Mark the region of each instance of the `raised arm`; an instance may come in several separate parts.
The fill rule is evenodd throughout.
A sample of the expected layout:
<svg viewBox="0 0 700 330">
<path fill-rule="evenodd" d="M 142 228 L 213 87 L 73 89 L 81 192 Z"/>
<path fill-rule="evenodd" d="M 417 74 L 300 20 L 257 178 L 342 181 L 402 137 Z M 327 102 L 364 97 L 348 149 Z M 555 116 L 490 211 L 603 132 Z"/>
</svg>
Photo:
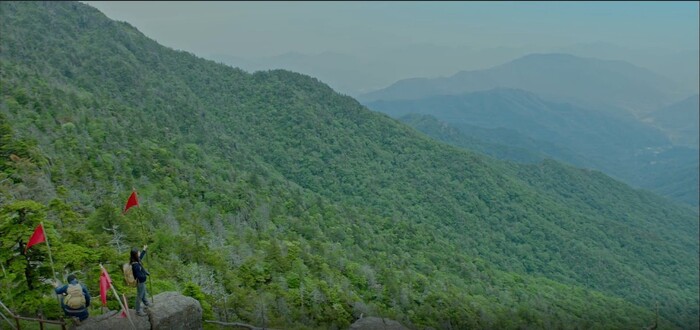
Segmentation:
<svg viewBox="0 0 700 330">
<path fill-rule="evenodd" d="M 141 260 L 143 260 L 146 254 L 147 246 L 148 245 L 144 245 L 139 258 Z"/>
</svg>

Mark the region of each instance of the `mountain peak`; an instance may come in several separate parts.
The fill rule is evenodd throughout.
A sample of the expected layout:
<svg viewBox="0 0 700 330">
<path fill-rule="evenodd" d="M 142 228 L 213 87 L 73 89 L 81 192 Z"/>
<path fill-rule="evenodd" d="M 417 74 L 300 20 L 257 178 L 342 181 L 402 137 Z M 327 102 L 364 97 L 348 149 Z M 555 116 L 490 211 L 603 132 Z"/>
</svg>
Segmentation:
<svg viewBox="0 0 700 330">
<path fill-rule="evenodd" d="M 448 95 L 504 87 L 526 90 L 553 100 L 568 102 L 603 108 L 620 109 L 636 114 L 649 112 L 667 104 L 675 98 L 671 82 L 655 73 L 623 61 L 589 58 L 563 53 L 532 53 L 490 69 L 471 71 L 462 71 L 452 76 L 444 78 L 413 80 L 402 80 L 384 89 L 363 95 L 359 97 L 362 101 L 418 99 L 433 95 Z"/>
</svg>

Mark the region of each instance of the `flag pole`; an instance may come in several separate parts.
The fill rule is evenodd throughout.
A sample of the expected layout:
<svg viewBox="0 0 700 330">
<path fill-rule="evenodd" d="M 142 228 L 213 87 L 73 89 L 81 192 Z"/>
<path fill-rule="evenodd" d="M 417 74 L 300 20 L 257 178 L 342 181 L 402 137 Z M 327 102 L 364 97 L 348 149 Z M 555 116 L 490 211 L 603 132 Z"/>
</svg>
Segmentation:
<svg viewBox="0 0 700 330">
<path fill-rule="evenodd" d="M 48 237 L 47 231 L 46 231 L 42 221 L 40 224 L 44 233 L 44 237 L 47 244 L 48 252 L 50 260 L 51 265 L 52 273 L 54 280 L 57 280 L 55 271 L 49 242 Z"/>
<path fill-rule="evenodd" d="M 139 203 L 139 208 L 137 212 L 138 212 L 142 229 L 142 236 L 143 234 L 146 238 L 146 241 L 148 236 L 145 229 L 145 222 L 143 214 L 143 212 L 141 209 L 140 204 Z"/>
<path fill-rule="evenodd" d="M 48 234 L 43 224 L 43 220 L 42 222 L 41 220 L 40 225 L 44 234 L 44 238 L 46 242 L 52 271 L 52 275 L 57 284 L 58 283 L 58 279 L 57 279 L 53 261 L 49 242 L 48 238 Z M 54 293 L 58 302 L 60 306 L 61 304 L 61 300 L 58 294 L 57 294 L 54 289 Z"/>
<path fill-rule="evenodd" d="M 137 212 L 140 219 L 141 227 L 142 228 L 141 233 L 142 237 L 141 238 L 147 241 L 148 236 L 145 229 L 145 222 L 143 212 L 140 207 L 140 203 L 138 200 L 138 196 L 135 187 L 132 186 L 132 194 L 127 201 L 127 205 L 125 207 L 123 214 L 125 214 L 127 210 L 127 206 L 130 208 L 134 206 L 138 207 L 139 209 Z M 151 298 L 152 302 L 154 301 L 153 297 L 152 286 L 149 280 L 148 287 L 149 285 L 149 290 L 151 294 Z M 133 205 L 130 204 L 131 196 L 135 196 L 135 204 Z M 144 262 L 141 259 L 140 262 Z"/>
<path fill-rule="evenodd" d="M 111 281 L 111 277 L 109 277 L 109 285 L 112 290 L 122 309 L 126 315 L 133 328 L 136 329 L 135 325 L 131 319 L 129 311 L 125 308 L 116 290 L 112 284 Z M 106 273 L 106 271 L 102 264 L 100 262 L 99 266 L 100 266 L 102 272 Z"/>
<path fill-rule="evenodd" d="M 142 234 L 145 234 L 145 222 L 142 209 L 141 210 L 140 203 L 139 202 L 139 207 L 138 211 L 140 219 L 142 230 Z M 148 281 L 148 291 L 150 292 L 152 303 L 155 303 L 153 296 L 152 286 L 151 282 L 153 281 Z M 140 261 L 143 262 L 143 260 Z M 135 187 L 134 190 L 135 192 Z"/>
</svg>

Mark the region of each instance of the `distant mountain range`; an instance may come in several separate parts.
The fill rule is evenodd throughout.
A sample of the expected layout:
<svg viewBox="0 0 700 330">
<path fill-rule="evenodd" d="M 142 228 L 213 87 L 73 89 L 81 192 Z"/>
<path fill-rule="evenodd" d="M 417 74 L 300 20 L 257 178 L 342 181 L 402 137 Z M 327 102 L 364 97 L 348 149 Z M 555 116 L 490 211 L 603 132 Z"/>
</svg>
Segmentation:
<svg viewBox="0 0 700 330">
<path fill-rule="evenodd" d="M 700 129 L 699 125 L 700 119 L 700 97 L 696 94 L 676 103 L 670 105 L 649 114 L 644 118 L 645 121 L 665 131 L 674 143 L 692 148 L 698 149 L 699 143 Z"/>
<path fill-rule="evenodd" d="M 521 153 L 504 152 L 503 146 L 515 147 L 537 155 L 543 155 L 581 167 L 598 169 L 612 176 L 636 186 L 648 188 L 690 204 L 697 206 L 698 186 L 698 173 L 689 172 L 681 181 L 687 188 L 680 192 L 676 190 L 669 191 L 667 182 L 655 189 L 662 182 L 659 178 L 697 163 L 697 151 L 681 146 L 674 146 L 663 131 L 632 117 L 613 115 L 604 111 L 591 110 L 569 104 L 549 101 L 527 91 L 500 88 L 492 90 L 455 95 L 433 96 L 415 100 L 385 101 L 370 102 L 366 106 L 396 118 L 412 114 L 431 115 L 457 129 L 465 136 L 491 145 L 492 149 L 481 145 L 475 149 L 501 158 L 512 160 L 532 159 L 532 155 L 525 156 Z M 686 111 L 692 100 L 683 102 L 673 108 Z M 495 137 L 494 130 L 500 130 L 501 136 Z"/>
<path fill-rule="evenodd" d="M 207 58 L 251 72 L 275 69 L 284 69 L 311 75 L 327 84 L 337 91 L 354 97 L 386 86 L 398 80 L 416 76 L 435 77 L 454 73 L 455 68 L 480 68 L 493 66 L 516 58 L 529 49 L 503 47 L 488 49 L 473 49 L 465 47 L 447 47 L 431 44 L 416 44 L 383 51 L 374 51 L 365 55 L 352 55 L 329 51 L 313 54 L 304 54 L 296 52 L 290 52 L 268 57 L 243 57 L 226 54 L 212 54 Z M 431 58 L 430 65 L 417 65 L 423 63 Z"/>
<path fill-rule="evenodd" d="M 625 61 L 667 77 L 679 86 L 687 94 L 698 93 L 698 49 L 678 51 L 660 48 L 629 48 L 603 42 L 593 43 L 578 43 L 565 46 L 546 48 L 530 46 L 510 47 L 474 48 L 467 46 L 454 46 L 450 47 L 429 43 L 418 43 L 385 50 L 374 50 L 366 53 L 352 54 L 330 51 L 311 54 L 292 52 L 266 57 L 243 57 L 230 54 L 210 54 L 208 58 L 249 71 L 276 69 L 286 69 L 314 76 L 328 84 L 337 91 L 356 97 L 369 92 L 381 89 L 397 81 L 414 77 L 436 77 L 452 75 L 459 70 L 467 71 L 487 69 L 533 53 L 562 53 L 605 60 L 614 60 Z"/>
<path fill-rule="evenodd" d="M 700 72 L 700 53 L 698 49 L 672 50 L 660 47 L 646 48 L 629 48 L 607 42 L 595 42 L 591 43 L 579 43 L 552 49 L 553 52 L 558 52 L 570 54 L 582 57 L 589 57 L 610 60 L 621 60 L 626 61 L 638 66 L 649 69 L 671 79 L 679 85 L 684 92 L 691 93 L 697 93 L 700 84 L 698 72 Z"/>
<path fill-rule="evenodd" d="M 424 98 L 429 96 L 457 94 L 503 87 L 523 89 L 553 100 L 571 102 L 593 108 L 615 107 L 636 114 L 647 113 L 669 104 L 684 95 L 676 92 L 673 82 L 664 77 L 647 70 L 622 61 L 612 61 L 584 58 L 566 54 L 532 54 L 486 70 L 463 71 L 449 77 L 432 79 L 420 78 L 401 80 L 384 89 L 362 95 L 357 98 L 365 103 L 378 100 L 404 100 Z"/>
</svg>

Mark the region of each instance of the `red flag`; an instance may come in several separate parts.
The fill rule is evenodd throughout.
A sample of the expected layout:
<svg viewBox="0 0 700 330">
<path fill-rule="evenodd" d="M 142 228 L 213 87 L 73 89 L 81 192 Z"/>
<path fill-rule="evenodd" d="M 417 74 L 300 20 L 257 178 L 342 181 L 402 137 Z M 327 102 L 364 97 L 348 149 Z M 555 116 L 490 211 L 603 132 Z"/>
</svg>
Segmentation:
<svg viewBox="0 0 700 330">
<path fill-rule="evenodd" d="M 103 306 L 106 306 L 107 292 L 110 289 L 112 281 L 109 275 L 106 270 L 106 269 L 103 268 L 103 270 L 100 276 L 100 296 Z"/>
<path fill-rule="evenodd" d="M 29 239 L 25 248 L 25 254 L 27 250 L 27 249 L 32 246 L 39 243 L 46 241 L 44 232 L 43 227 L 41 224 L 39 224 L 32 235 Z"/>
<path fill-rule="evenodd" d="M 138 197 L 137 199 L 136 191 L 134 190 L 128 199 L 124 209 L 123 214 L 127 212 L 128 209 L 134 206 L 139 206 Z"/>
</svg>

